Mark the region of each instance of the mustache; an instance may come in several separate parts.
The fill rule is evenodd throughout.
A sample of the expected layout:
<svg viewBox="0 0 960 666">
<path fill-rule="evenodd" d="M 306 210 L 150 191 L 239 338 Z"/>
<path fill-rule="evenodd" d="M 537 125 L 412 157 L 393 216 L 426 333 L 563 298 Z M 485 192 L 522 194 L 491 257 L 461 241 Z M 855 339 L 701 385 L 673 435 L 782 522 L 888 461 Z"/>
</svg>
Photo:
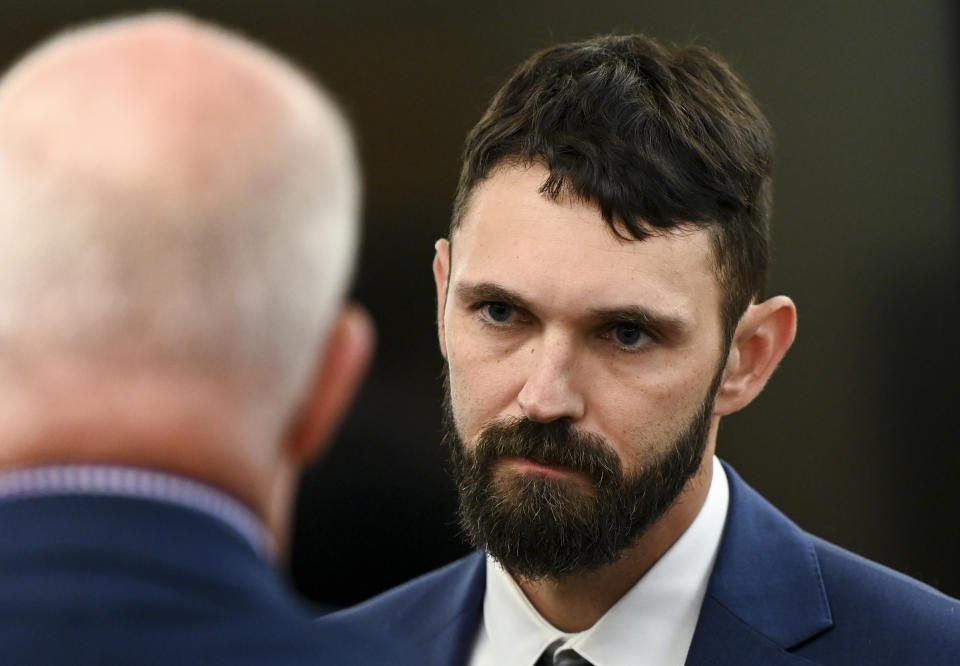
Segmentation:
<svg viewBox="0 0 960 666">
<path fill-rule="evenodd" d="M 619 457 L 605 439 L 597 434 L 575 430 L 566 420 L 541 423 L 522 418 L 491 423 L 481 431 L 476 445 L 470 455 L 473 464 L 481 469 L 490 469 L 494 463 L 505 457 L 522 457 L 541 464 L 568 468 L 585 475 L 597 485 L 619 483 L 624 477 Z"/>
</svg>

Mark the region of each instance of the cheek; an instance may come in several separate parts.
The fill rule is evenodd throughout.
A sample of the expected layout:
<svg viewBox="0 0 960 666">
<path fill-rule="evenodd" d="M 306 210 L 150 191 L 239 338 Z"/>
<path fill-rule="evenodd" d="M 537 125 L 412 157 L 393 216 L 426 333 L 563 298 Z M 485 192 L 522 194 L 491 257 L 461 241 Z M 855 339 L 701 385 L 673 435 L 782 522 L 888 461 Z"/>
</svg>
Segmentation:
<svg viewBox="0 0 960 666">
<path fill-rule="evenodd" d="M 477 331 L 475 323 L 466 316 L 447 316 L 446 323 L 447 362 L 450 374 L 451 396 L 455 412 L 462 427 L 467 428 L 466 416 L 473 415 L 485 423 L 490 420 L 515 414 L 505 414 L 515 402 L 517 395 L 522 387 L 524 369 L 518 360 L 514 349 L 498 345 L 481 331 Z"/>
<path fill-rule="evenodd" d="M 606 400 L 594 401 L 596 419 L 602 432 L 626 462 L 630 460 L 644 461 L 670 447 L 681 431 L 687 427 L 700 405 L 708 387 L 699 390 L 699 381 L 696 386 L 678 383 L 649 384 L 642 387 L 625 388 L 622 384 L 609 393 Z"/>
<path fill-rule="evenodd" d="M 462 438 L 468 443 L 473 441 L 481 428 L 491 421 L 504 416 L 504 407 L 512 402 L 509 387 L 509 381 L 504 372 L 505 364 L 479 357 L 464 350 L 448 338 L 448 354 L 447 358 L 450 381 L 450 395 L 456 424 Z"/>
</svg>

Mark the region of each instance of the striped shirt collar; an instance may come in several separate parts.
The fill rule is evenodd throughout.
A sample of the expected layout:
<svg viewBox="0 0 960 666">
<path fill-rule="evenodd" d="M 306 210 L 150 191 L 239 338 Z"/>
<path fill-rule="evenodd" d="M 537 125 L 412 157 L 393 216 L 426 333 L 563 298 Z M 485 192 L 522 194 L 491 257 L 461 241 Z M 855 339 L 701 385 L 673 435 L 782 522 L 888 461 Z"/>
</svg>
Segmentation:
<svg viewBox="0 0 960 666">
<path fill-rule="evenodd" d="M 0 501 L 62 495 L 106 496 L 149 500 L 166 503 L 193 510 L 210 516 L 227 525 L 242 536 L 260 556 L 269 561 L 274 560 L 276 553 L 275 544 L 264 524 L 251 510 L 229 495 L 204 483 L 167 473 L 128 466 L 82 464 L 65 464 L 33 467 L 0 472 Z"/>
</svg>

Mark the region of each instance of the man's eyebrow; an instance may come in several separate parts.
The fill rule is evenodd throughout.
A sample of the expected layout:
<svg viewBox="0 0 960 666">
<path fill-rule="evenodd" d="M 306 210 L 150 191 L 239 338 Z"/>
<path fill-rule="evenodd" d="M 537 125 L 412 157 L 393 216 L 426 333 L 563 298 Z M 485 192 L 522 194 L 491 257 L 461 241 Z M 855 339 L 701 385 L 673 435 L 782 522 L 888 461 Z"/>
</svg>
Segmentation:
<svg viewBox="0 0 960 666">
<path fill-rule="evenodd" d="M 692 328 L 691 323 L 681 316 L 658 312 L 649 308 L 634 305 L 625 307 L 592 309 L 589 314 L 596 320 L 607 322 L 617 322 L 635 324 L 643 328 L 648 329 L 666 336 L 672 336 L 683 335 Z"/>
<path fill-rule="evenodd" d="M 455 294 L 458 300 L 465 302 L 501 302 L 517 307 L 526 308 L 525 300 L 518 294 L 494 282 L 480 282 L 478 283 L 465 283 L 457 284 L 455 288 Z"/>
<path fill-rule="evenodd" d="M 595 308 L 588 311 L 590 319 L 606 323 L 618 323 L 633 324 L 666 337 L 675 337 L 684 335 L 693 328 L 691 322 L 682 316 L 659 312 L 650 308 L 637 305 L 608 308 Z M 515 292 L 494 282 L 485 281 L 477 283 L 462 283 L 455 286 L 455 294 L 458 300 L 465 303 L 482 302 L 502 302 L 521 309 L 530 309 L 525 299 Z"/>
</svg>

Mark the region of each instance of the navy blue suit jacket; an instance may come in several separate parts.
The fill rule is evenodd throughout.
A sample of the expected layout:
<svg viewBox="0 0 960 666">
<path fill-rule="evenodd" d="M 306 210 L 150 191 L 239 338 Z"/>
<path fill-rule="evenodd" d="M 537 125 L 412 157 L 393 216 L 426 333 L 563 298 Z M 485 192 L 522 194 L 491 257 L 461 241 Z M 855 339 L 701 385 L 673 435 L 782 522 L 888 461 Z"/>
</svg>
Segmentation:
<svg viewBox="0 0 960 666">
<path fill-rule="evenodd" d="M 852 554 L 803 532 L 725 466 L 730 484 L 730 503 L 721 545 L 687 660 L 687 665 L 727 665 L 800 666 L 805 664 L 957 666 L 960 662 L 960 603 L 921 583 Z M 464 666 L 481 619 L 485 579 L 484 558 L 479 552 L 351 609 L 326 617 L 320 626 L 382 635 L 395 646 L 395 666 Z"/>
<path fill-rule="evenodd" d="M 156 501 L 126 498 L 68 495 L 0 501 L 0 662 L 6 666 L 148 665 L 347 665 L 379 666 L 390 662 L 368 638 L 352 640 L 345 632 L 320 629 L 246 540 L 226 524 L 203 513 Z"/>
</svg>

